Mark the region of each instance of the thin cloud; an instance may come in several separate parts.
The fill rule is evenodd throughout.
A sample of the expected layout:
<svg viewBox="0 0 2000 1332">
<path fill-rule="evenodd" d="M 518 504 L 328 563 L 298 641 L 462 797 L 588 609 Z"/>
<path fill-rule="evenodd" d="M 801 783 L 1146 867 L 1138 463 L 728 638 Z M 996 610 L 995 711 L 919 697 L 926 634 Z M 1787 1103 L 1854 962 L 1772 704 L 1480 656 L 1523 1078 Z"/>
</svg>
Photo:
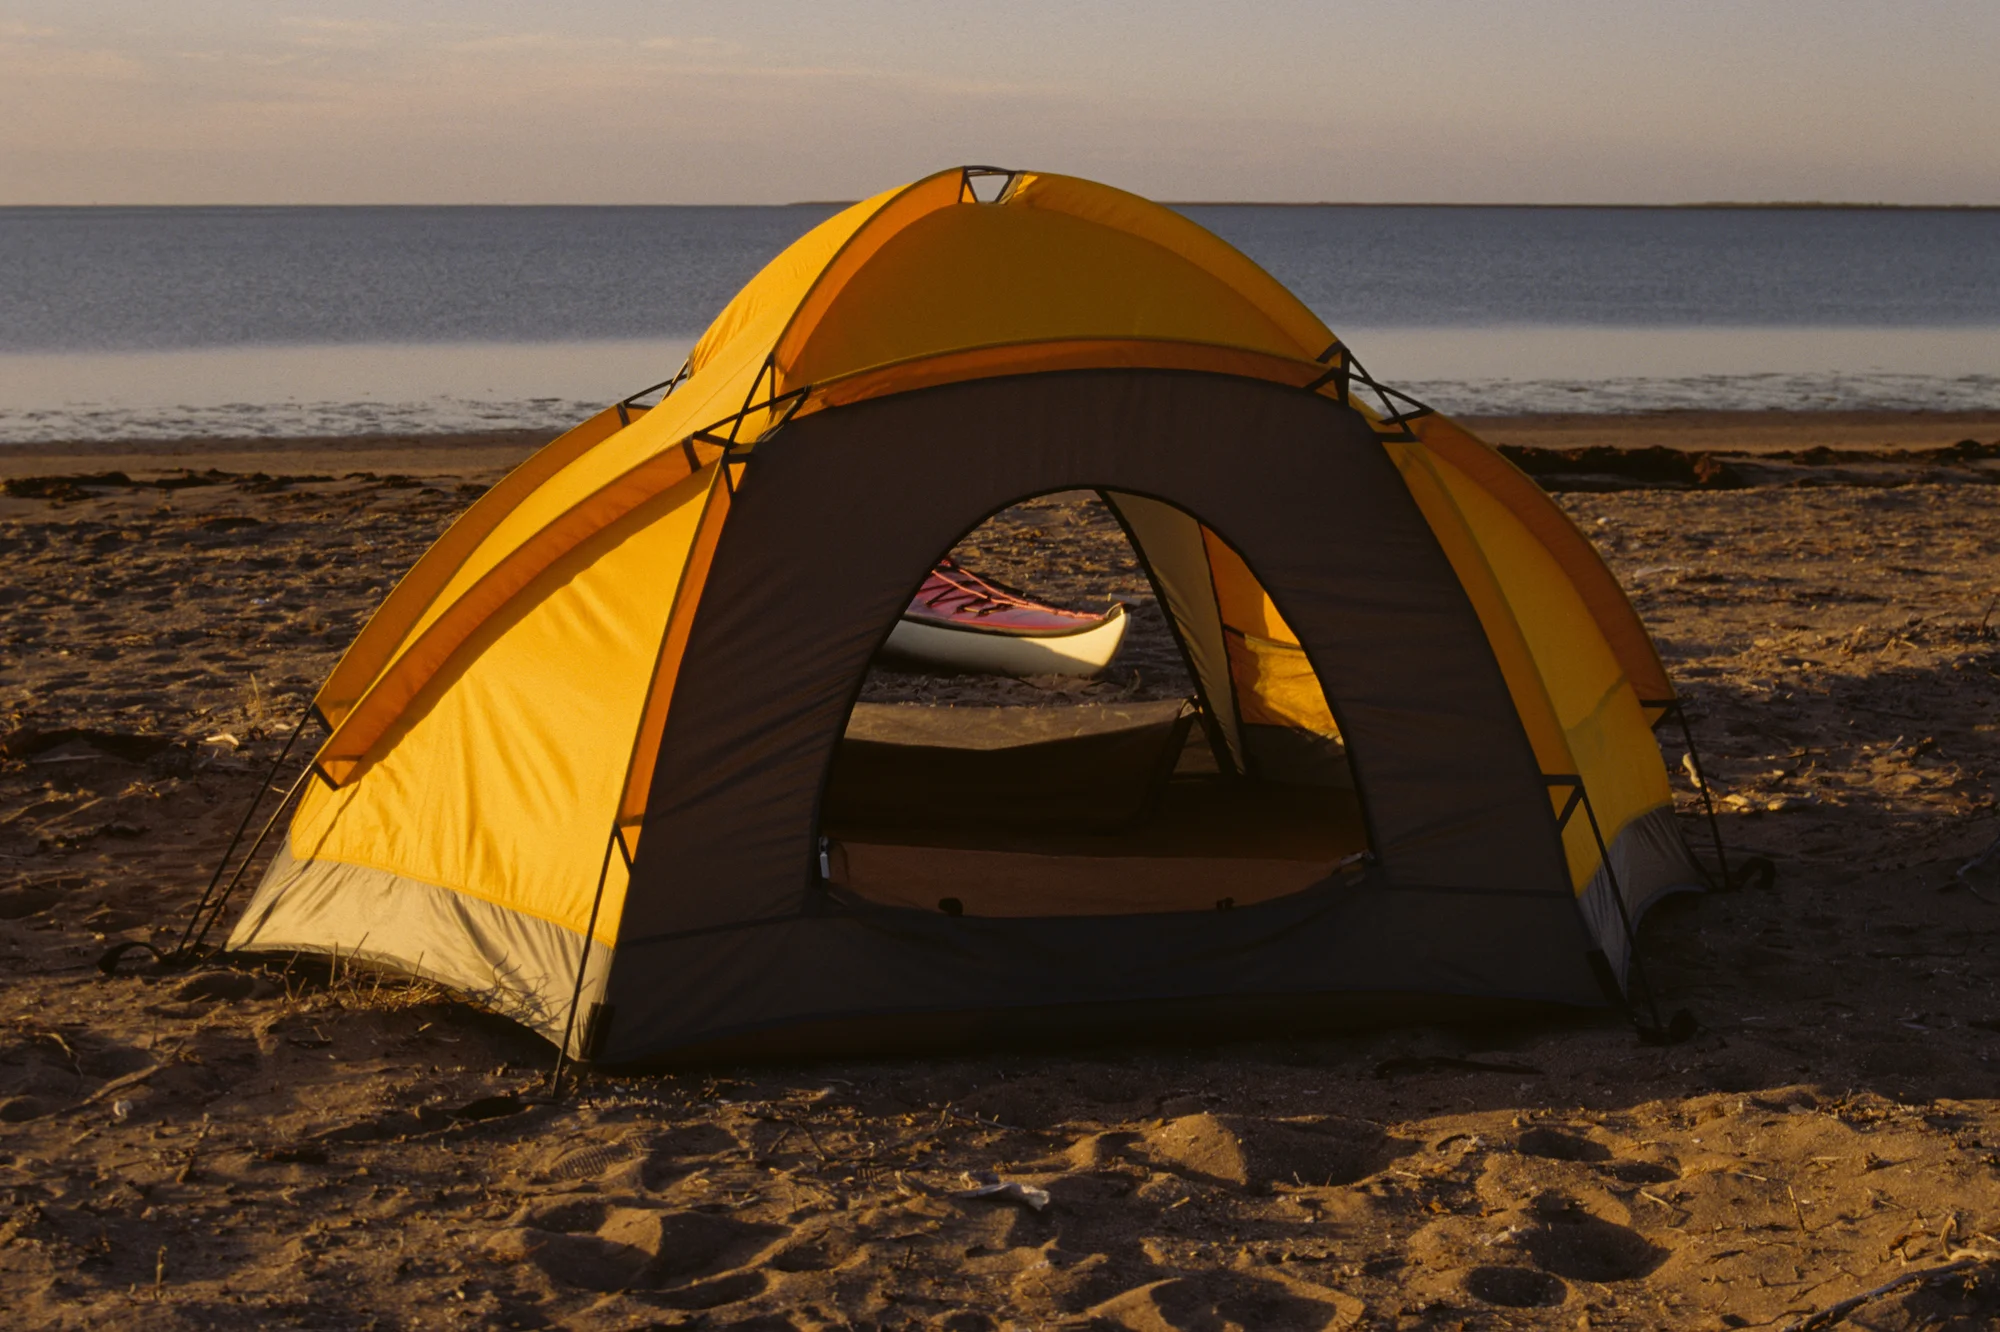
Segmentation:
<svg viewBox="0 0 2000 1332">
<path fill-rule="evenodd" d="M 278 20 L 284 27 L 334 35 L 378 35 L 402 30 L 403 25 L 390 20 L 372 19 L 344 19 L 320 17 L 286 16 Z"/>
<path fill-rule="evenodd" d="M 19 81 L 104 82 L 130 83 L 142 81 L 151 74 L 147 63 L 123 51 L 100 47 L 70 47 L 46 41 L 16 41 L 0 39 L 0 71 L 6 71 Z"/>
<path fill-rule="evenodd" d="M 985 97 L 1034 94 L 1045 90 L 1040 84 L 987 77 L 950 76 L 869 66 L 751 62 L 729 59 L 742 51 L 742 44 L 714 38 L 659 35 L 642 38 L 583 36 L 542 30 L 494 31 L 437 41 L 433 49 L 442 54 L 463 57 L 522 55 L 577 62 L 576 74 L 586 74 L 600 84 L 621 72 L 647 74 L 670 72 L 681 78 L 848 82 L 900 87 L 933 95 Z M 560 67 L 544 63 L 543 68 L 554 74 Z"/>
<path fill-rule="evenodd" d="M 334 50 L 370 50 L 378 48 L 389 38 L 404 31 L 403 25 L 388 20 L 288 16 L 279 19 L 280 25 L 290 31 L 290 45 L 313 49 Z"/>
<path fill-rule="evenodd" d="M 710 37 L 687 37 L 661 36 L 642 39 L 636 45 L 644 50 L 722 52 L 741 49 L 740 44 Z"/>
<path fill-rule="evenodd" d="M 439 43 L 441 50 L 471 54 L 494 52 L 546 52 L 553 51 L 574 52 L 625 48 L 629 43 L 608 38 L 582 38 L 547 32 L 506 32 Z"/>
</svg>

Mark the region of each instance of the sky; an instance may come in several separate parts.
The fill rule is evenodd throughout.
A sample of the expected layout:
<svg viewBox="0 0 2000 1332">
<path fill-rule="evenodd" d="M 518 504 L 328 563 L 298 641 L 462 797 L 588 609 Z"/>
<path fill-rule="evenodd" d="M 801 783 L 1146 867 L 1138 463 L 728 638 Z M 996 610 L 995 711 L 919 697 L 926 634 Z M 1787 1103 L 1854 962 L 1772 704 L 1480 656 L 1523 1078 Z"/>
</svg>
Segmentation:
<svg viewBox="0 0 2000 1332">
<path fill-rule="evenodd" d="M 858 198 L 948 165 L 976 162 L 1083 174 L 1165 200 L 1643 203 L 1808 201 L 2000 205 L 2000 0 L 1344 0 L 1196 3 L 1192 0 L 1009 0 L 994 4 L 818 0 L 571 0 L 564 4 L 501 0 L 10 0 L 0 12 L 0 204 L 759 203 Z"/>
</svg>

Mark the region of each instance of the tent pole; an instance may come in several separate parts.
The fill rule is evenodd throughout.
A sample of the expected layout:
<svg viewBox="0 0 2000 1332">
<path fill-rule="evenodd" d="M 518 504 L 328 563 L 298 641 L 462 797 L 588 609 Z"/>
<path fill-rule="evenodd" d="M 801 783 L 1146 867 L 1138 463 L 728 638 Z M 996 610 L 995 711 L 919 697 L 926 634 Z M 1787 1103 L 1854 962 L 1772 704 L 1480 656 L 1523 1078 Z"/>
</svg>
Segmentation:
<svg viewBox="0 0 2000 1332">
<path fill-rule="evenodd" d="M 1241 766 L 1228 747 L 1209 697 L 1209 691 L 1197 668 L 1190 648 L 1161 583 L 1135 532 L 1109 491 L 1100 489 L 1095 492 L 1120 529 L 1154 594 L 1155 602 L 1168 626 L 1188 675 L 1197 692 L 1197 706 L 1203 734 L 1219 766 L 1234 770 L 1229 775 L 1242 777 Z"/>
<path fill-rule="evenodd" d="M 1646 975 L 1637 937 L 1610 854 L 1581 774 L 1544 775 L 1545 785 L 1570 787 L 1571 794 L 1556 819 L 1559 835 L 1566 827 L 1580 805 L 1584 811 L 1600 858 L 1600 865 L 1615 906 L 1627 944 L 1629 974 L 1644 991 L 1650 1023 L 1643 1021 L 1633 1007 L 1630 984 L 1625 987 L 1623 1001 L 1628 1015 L 1644 1043 L 1666 1045 L 1684 1041 L 1694 1030 L 1692 1016 L 1682 1009 L 1671 1022 L 1661 1023 L 1656 994 Z"/>
<path fill-rule="evenodd" d="M 620 839 L 615 819 L 606 844 L 584 934 L 562 1038 L 558 1045 L 557 1059 L 551 1073 L 548 1093 L 551 1100 L 559 1100 L 561 1092 L 561 1081 L 571 1038 L 574 1033 L 578 1008 L 588 964 L 588 956 L 600 910 L 612 851 Z"/>
<path fill-rule="evenodd" d="M 1642 955 L 1622 891 L 1586 787 L 1579 776 L 1575 786 L 1600 855 L 1600 863 L 1616 907 L 1628 948 L 1628 962 L 1631 973 L 1645 993 L 1647 1011 L 1651 1019 L 1650 1027 L 1641 1024 L 1640 1034 L 1645 1043 L 1662 1044 L 1675 1043 L 1670 1027 L 1661 1021 L 1656 993 L 1644 970 Z"/>
<path fill-rule="evenodd" d="M 209 932 L 220 917 L 235 889 L 253 862 L 257 853 L 308 779 L 318 770 L 310 766 L 299 774 L 263 827 L 214 904 L 206 920 L 194 936 L 192 944 L 176 950 L 174 957 L 185 958 L 201 947 Z"/>
<path fill-rule="evenodd" d="M 253 797 L 203 893 L 189 919 L 179 943 L 169 956 L 178 960 L 186 957 L 200 943 L 195 938 L 196 925 L 209 906 L 229 862 L 254 816 L 265 790 L 277 776 L 304 727 L 316 714 L 313 701 L 309 699 L 307 705 L 292 729 L 279 753 Z M 287 803 L 298 788 L 296 783 L 286 798 Z M 237 881 L 231 880 L 231 890 Z M 239 867 L 238 879 L 242 871 Z"/>
<path fill-rule="evenodd" d="M 1681 699 L 1675 698 L 1667 708 L 1678 720 L 1686 745 L 1718 860 L 1720 889 L 1726 891 L 1733 887 L 1725 849 L 1704 764 L 1700 760 L 1692 734 L 1691 726 Z"/>
</svg>

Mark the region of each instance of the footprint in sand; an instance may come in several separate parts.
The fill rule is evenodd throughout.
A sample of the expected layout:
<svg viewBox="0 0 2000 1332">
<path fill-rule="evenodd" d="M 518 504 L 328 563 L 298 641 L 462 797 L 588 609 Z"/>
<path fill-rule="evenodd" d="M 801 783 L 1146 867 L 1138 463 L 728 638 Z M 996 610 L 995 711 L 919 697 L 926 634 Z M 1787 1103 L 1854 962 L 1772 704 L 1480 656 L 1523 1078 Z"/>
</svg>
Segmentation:
<svg viewBox="0 0 2000 1332">
<path fill-rule="evenodd" d="M 1635 1279 L 1649 1274 L 1666 1260 L 1670 1253 L 1631 1228 L 1594 1216 L 1566 1200 L 1538 1200 L 1535 1210 L 1538 1222 L 1518 1237 L 1521 1246 L 1545 1272 L 1578 1281 L 1609 1283 Z"/>
<path fill-rule="evenodd" d="M 1375 1173 L 1418 1145 L 1394 1138 L 1362 1123 L 1331 1119 L 1274 1119 L 1204 1112 L 1175 1118 L 1143 1135 L 1142 1149 L 1155 1161 L 1180 1173 L 1242 1188 L 1268 1189 L 1275 1185 L 1318 1187 L 1345 1185 Z"/>
<path fill-rule="evenodd" d="M 529 1264 L 561 1284 L 598 1291 L 642 1289 L 661 1293 L 667 1302 L 686 1308 L 714 1307 L 759 1293 L 769 1279 L 761 1272 L 739 1270 L 762 1261 L 790 1233 L 787 1228 L 698 1212 L 618 1206 L 594 1201 L 574 1200 L 526 1210 L 517 1223 L 489 1238 L 485 1252 L 497 1262 Z"/>
<path fill-rule="evenodd" d="M 1088 1326 L 1126 1329 L 1130 1332 L 1207 1332 L 1228 1329 L 1311 1329 L 1315 1332 L 1340 1332 L 1358 1326 L 1367 1312 L 1359 1300 L 1337 1292 L 1315 1288 L 1309 1293 L 1286 1285 L 1234 1273 L 1218 1272 L 1160 1280 L 1125 1292 L 1087 1310 Z"/>
<path fill-rule="evenodd" d="M 1512 1308 L 1542 1307 L 1559 1305 L 1567 1298 L 1568 1288 L 1560 1278 L 1531 1268 L 1515 1266 L 1480 1266 L 1465 1274 L 1463 1285 L 1468 1294 L 1485 1303 Z"/>
</svg>

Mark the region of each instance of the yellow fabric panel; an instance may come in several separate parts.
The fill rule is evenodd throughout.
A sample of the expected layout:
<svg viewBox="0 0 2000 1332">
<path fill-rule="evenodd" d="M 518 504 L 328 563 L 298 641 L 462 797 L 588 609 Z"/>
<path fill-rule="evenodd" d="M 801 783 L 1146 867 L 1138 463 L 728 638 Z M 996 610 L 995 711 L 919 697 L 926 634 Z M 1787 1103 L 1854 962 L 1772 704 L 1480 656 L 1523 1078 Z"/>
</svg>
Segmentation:
<svg viewBox="0 0 2000 1332">
<path fill-rule="evenodd" d="M 1338 739 L 1339 731 L 1320 685 L 1302 647 L 1233 631 L 1225 631 L 1231 674 L 1237 693 L 1240 721 L 1246 725 L 1282 725 Z"/>
<path fill-rule="evenodd" d="M 1382 442 L 1459 579 L 1478 616 L 1542 771 L 1546 774 L 1570 773 L 1575 770 L 1567 739 L 1542 680 L 1539 667 L 1492 568 L 1432 456 L 1421 445 L 1387 437 Z"/>
<path fill-rule="evenodd" d="M 1204 526 L 1202 531 L 1217 601 L 1225 626 L 1281 644 L 1298 646 L 1299 640 L 1282 618 L 1273 601 L 1242 559 L 1229 544 Z"/>
<path fill-rule="evenodd" d="M 471 505 L 412 567 L 375 612 L 322 687 L 314 702 L 329 725 L 337 726 L 383 670 L 465 560 L 520 503 L 556 472 L 625 427 L 614 405 L 568 431 L 524 461 Z M 627 409 L 635 419 L 646 409 Z"/>
<path fill-rule="evenodd" d="M 890 190 L 849 207 L 817 225 L 775 257 L 732 298 L 699 339 L 688 357 L 691 375 L 707 369 L 722 349 L 746 337 L 756 344 L 758 358 L 767 353 L 809 289 L 816 283 L 836 253 L 892 199 L 902 190 Z"/>
<path fill-rule="evenodd" d="M 1167 249 L 1105 226 L 1060 213 L 1002 204 L 968 203 L 934 209 L 902 226 L 833 293 L 831 272 L 822 289 L 830 293 L 808 340 L 795 343 L 796 324 L 780 357 L 787 385 L 823 381 L 868 368 L 970 347 L 1080 338 L 1142 339 L 1217 344 L 1295 358 L 1311 356 L 1255 303 L 1217 277 Z"/>
<path fill-rule="evenodd" d="M 1271 597 L 1233 547 L 1203 525 L 1201 531 L 1218 609 L 1222 620 L 1236 707 L 1241 723 L 1291 726 L 1336 739 L 1341 735 L 1321 686 L 1297 637 L 1284 620 Z"/>
<path fill-rule="evenodd" d="M 1300 299 L 1253 261 L 1213 233 L 1174 210 L 1137 195 L 1084 179 L 1052 174 L 1024 173 L 1015 184 L 1007 206 L 1060 212 L 1126 234 L 1162 248 L 1199 267 L 1254 304 L 1274 324 L 1283 330 L 1295 352 L 1309 359 L 1318 357 L 1335 340 L 1330 330 Z"/>
<path fill-rule="evenodd" d="M 805 350 L 825 340 L 822 321 L 829 307 L 846 296 L 851 280 L 876 262 L 883 247 L 897 240 L 903 229 L 939 211 L 958 208 L 964 179 L 961 170 L 953 169 L 930 175 L 884 197 L 871 215 L 826 262 L 810 287 L 800 293 L 795 310 L 770 348 L 782 382 L 787 388 L 812 382 L 813 374 L 799 370 L 798 362 Z"/>
<path fill-rule="evenodd" d="M 712 465 L 608 524 L 542 572 L 500 614 L 484 621 L 374 747 L 352 781 L 336 791 L 311 782 L 291 829 L 291 854 L 300 859 L 328 859 L 404 874 L 582 933 L 606 851 L 620 785 L 670 609 L 661 580 L 672 580 L 687 556 L 713 473 Z M 623 862 L 615 854 L 595 938 L 613 943 L 622 908 Z"/>
<path fill-rule="evenodd" d="M 1554 559 L 1585 602 L 1641 699 L 1665 701 L 1676 695 L 1651 638 L 1622 588 L 1587 538 L 1539 486 L 1495 450 L 1449 419 L 1433 414 L 1410 422 L 1410 428 L 1433 452 L 1474 479 L 1528 528 Z"/>
<path fill-rule="evenodd" d="M 1608 845 L 1633 820 L 1648 812 L 1671 805 L 1672 793 L 1656 740 L 1637 695 L 1627 683 L 1605 694 L 1598 706 L 1568 730 L 1570 743 Z M 1566 836 L 1574 888 L 1581 893 L 1595 872 L 1597 857 L 1594 842 L 1580 812 Z"/>
<path fill-rule="evenodd" d="M 1479 545 L 1533 654 L 1556 716 L 1566 730 L 1591 711 L 1606 692 L 1624 682 L 1624 673 L 1590 613 L 1556 561 L 1508 509 L 1461 470 L 1436 457 L 1432 463 Z"/>
<path fill-rule="evenodd" d="M 1542 540 L 1510 508 L 1466 472 L 1435 456 L 1432 464 L 1459 507 L 1507 599 L 1532 654 L 1607 843 L 1634 818 L 1667 803 L 1671 797 L 1659 750 L 1632 685 L 1590 608 Z M 1583 888 L 1598 866 L 1595 843 L 1580 813 L 1566 832 L 1575 887 Z"/>
<path fill-rule="evenodd" d="M 323 745 L 317 762 L 333 782 L 345 783 L 361 761 L 432 678 L 488 619 L 499 614 L 535 577 L 621 517 L 689 477 L 691 457 L 705 462 L 719 455 L 718 448 L 688 446 L 652 456 L 519 537 L 518 543 L 451 601 L 421 622 L 419 632 Z M 568 498 L 560 477 L 540 489 L 523 511 Z"/>
<path fill-rule="evenodd" d="M 711 480 L 699 525 L 692 538 L 689 555 L 681 567 L 671 600 L 672 608 L 662 640 L 643 714 L 637 729 L 618 807 L 618 821 L 628 856 L 636 856 L 639 830 L 655 769 L 659 747 L 685 648 L 713 557 L 731 508 L 732 494 L 717 468 Z"/>
</svg>

